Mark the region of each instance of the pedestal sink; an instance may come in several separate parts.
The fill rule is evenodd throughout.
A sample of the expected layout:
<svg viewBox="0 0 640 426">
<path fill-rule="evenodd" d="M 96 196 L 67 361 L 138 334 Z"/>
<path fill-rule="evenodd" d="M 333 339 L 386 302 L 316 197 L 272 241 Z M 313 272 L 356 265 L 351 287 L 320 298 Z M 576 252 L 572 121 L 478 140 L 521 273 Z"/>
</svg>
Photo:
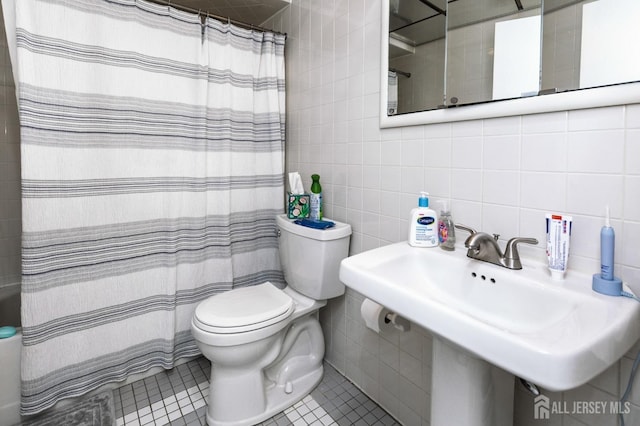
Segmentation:
<svg viewBox="0 0 640 426">
<path fill-rule="evenodd" d="M 431 426 L 458 425 L 510 425 L 512 420 L 513 375 L 522 378 L 551 391 L 562 391 L 578 387 L 600 374 L 623 356 L 640 337 L 640 303 L 631 299 L 601 295 L 591 290 L 591 275 L 569 271 L 564 281 L 552 281 L 545 264 L 523 260 L 523 270 L 512 270 L 466 258 L 464 250 L 448 252 L 435 248 L 414 248 L 403 242 L 368 251 L 342 260 L 339 279 L 347 286 L 433 332 L 434 336 L 432 407 Z"/>
</svg>

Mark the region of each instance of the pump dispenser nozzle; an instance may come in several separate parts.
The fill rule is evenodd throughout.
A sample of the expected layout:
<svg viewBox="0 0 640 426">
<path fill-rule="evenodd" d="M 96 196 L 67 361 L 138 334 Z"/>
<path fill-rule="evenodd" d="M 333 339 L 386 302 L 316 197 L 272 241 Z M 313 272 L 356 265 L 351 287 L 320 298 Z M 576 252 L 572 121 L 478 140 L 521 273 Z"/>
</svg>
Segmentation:
<svg viewBox="0 0 640 426">
<path fill-rule="evenodd" d="M 418 205 L 420 207 L 428 207 L 429 205 L 429 198 L 428 200 L 429 193 L 427 192 L 421 191 L 420 194 Z"/>
</svg>

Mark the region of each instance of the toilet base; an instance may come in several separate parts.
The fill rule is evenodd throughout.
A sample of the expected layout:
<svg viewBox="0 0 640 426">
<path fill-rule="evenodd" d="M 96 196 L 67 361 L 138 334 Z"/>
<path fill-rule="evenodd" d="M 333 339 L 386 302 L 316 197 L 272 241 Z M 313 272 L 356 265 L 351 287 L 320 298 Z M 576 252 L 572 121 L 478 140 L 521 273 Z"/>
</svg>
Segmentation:
<svg viewBox="0 0 640 426">
<path fill-rule="evenodd" d="M 230 422 L 218 421 L 211 416 L 210 403 L 207 412 L 206 418 L 208 426 L 250 426 L 270 418 L 301 400 L 311 392 L 318 384 L 321 380 L 323 375 L 323 365 L 321 364 L 316 369 L 305 375 L 283 385 L 277 385 L 274 383 L 266 389 L 266 407 L 263 412 L 250 418 Z M 290 393 L 285 392 L 290 389 Z"/>
</svg>

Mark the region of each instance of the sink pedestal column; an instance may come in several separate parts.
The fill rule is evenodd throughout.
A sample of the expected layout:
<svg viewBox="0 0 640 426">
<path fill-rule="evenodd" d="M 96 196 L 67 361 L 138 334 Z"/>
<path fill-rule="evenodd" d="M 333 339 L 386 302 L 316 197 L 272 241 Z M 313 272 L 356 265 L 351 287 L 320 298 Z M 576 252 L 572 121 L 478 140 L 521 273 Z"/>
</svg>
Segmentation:
<svg viewBox="0 0 640 426">
<path fill-rule="evenodd" d="M 477 357 L 456 345 L 437 336 L 433 336 L 433 350 L 431 410 L 431 426 L 513 426 L 513 406 L 514 376 Z"/>
</svg>

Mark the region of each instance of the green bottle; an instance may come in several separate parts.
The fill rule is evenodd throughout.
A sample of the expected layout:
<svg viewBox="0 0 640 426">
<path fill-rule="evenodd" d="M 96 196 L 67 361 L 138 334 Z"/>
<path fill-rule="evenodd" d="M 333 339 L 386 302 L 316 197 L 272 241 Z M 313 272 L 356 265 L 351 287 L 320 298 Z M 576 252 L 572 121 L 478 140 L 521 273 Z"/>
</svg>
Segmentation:
<svg viewBox="0 0 640 426">
<path fill-rule="evenodd" d="M 310 218 L 313 220 L 322 220 L 323 216 L 322 197 L 322 189 L 319 181 L 320 177 L 318 174 L 312 174 L 312 181 L 310 199 Z"/>
</svg>

